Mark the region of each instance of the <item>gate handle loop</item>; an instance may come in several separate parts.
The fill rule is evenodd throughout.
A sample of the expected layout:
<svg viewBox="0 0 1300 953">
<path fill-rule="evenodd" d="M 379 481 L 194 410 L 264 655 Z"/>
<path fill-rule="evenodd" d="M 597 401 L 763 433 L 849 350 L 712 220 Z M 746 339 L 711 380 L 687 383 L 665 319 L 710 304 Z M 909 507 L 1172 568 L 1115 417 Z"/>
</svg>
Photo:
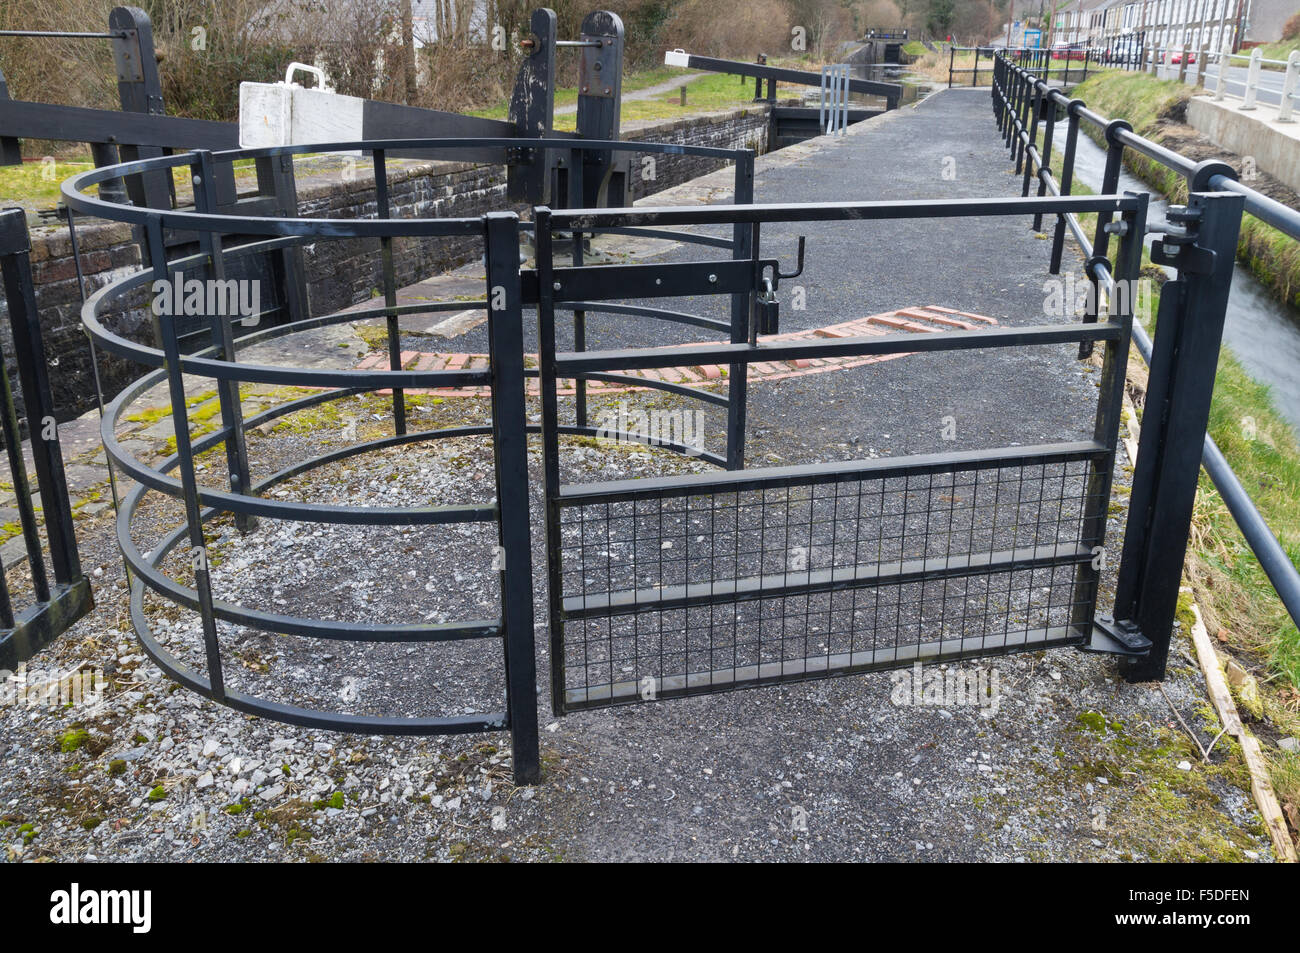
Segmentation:
<svg viewBox="0 0 1300 953">
<path fill-rule="evenodd" d="M 796 278 L 801 275 L 804 268 L 806 237 L 799 235 L 797 249 L 797 265 L 796 270 L 790 273 L 784 273 L 780 271 L 779 262 L 772 264 L 773 272 L 772 281 L 774 285 L 779 285 L 780 280 Z"/>
</svg>

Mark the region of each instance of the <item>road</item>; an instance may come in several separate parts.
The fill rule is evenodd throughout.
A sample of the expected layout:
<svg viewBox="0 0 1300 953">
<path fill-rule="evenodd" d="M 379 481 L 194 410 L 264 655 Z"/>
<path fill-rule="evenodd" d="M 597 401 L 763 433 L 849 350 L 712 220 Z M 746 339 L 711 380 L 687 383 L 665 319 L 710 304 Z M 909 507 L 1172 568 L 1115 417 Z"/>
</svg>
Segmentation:
<svg viewBox="0 0 1300 953">
<path fill-rule="evenodd" d="M 1285 73 L 1269 70 L 1261 70 L 1257 98 L 1260 103 L 1276 106 L 1280 104 Z M 1227 94 L 1231 97 L 1244 98 L 1249 70 L 1245 67 L 1229 66 L 1227 74 Z M 1206 68 L 1206 88 L 1213 91 L 1217 86 L 1219 65 L 1211 62 Z M 1179 65 L 1167 64 L 1160 67 L 1159 76 L 1164 79 L 1178 79 Z M 1196 84 L 1200 63 L 1188 64 L 1185 81 L 1190 84 Z"/>
</svg>

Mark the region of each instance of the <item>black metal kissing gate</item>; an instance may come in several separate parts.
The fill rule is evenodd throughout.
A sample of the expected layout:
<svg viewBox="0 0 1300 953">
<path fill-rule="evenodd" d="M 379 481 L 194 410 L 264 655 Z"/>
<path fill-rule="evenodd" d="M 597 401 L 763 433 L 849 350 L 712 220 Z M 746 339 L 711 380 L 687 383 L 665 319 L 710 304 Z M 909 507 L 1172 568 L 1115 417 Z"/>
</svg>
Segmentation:
<svg viewBox="0 0 1300 953">
<path fill-rule="evenodd" d="M 96 344 L 117 356 L 154 369 L 115 396 L 104 411 L 101 434 L 110 463 L 136 482 L 118 508 L 118 543 L 131 577 L 130 614 L 144 651 L 172 678 L 210 699 L 248 713 L 306 726 L 371 734 L 441 734 L 510 730 L 517 782 L 536 782 L 539 772 L 526 439 L 539 429 L 525 421 L 525 378 L 538 373 L 524 367 L 519 235 L 529 227 L 512 212 L 460 219 L 393 219 L 383 171 L 389 153 L 406 150 L 454 152 L 468 148 L 552 150 L 566 158 L 565 184 L 575 197 L 584 194 L 585 153 L 620 155 L 627 152 L 696 156 L 734 162 L 736 195 L 752 197 L 753 153 L 666 144 L 557 140 L 434 139 L 328 144 L 165 156 L 83 173 L 63 184 L 64 201 L 77 213 L 132 223 L 145 233 L 151 267 L 118 278 L 86 299 L 82 320 Z M 259 518 L 348 527 L 453 527 L 486 524 L 495 530 L 495 545 L 483 553 L 482 570 L 500 572 L 499 615 L 448 622 L 343 620 L 250 606 L 215 591 L 205 529 L 227 513 L 239 530 L 252 530 Z M 160 319 L 162 345 L 152 348 L 111 331 L 103 317 L 123 299 L 192 272 L 220 285 L 242 258 L 290 249 L 304 243 L 356 238 L 378 239 L 389 261 L 393 241 L 433 236 L 482 239 L 487 271 L 483 298 L 398 304 L 393 268 L 385 268 L 382 305 L 319 315 L 237 336 L 246 316 L 217 313 L 201 315 L 207 346 L 184 354 L 176 320 Z M 221 640 L 239 629 L 345 642 L 426 645 L 499 639 L 504 658 L 504 710 L 420 717 L 335 711 L 299 699 L 272 698 L 242 685 Z M 495 500 L 445 506 L 346 506 L 276 499 L 276 488 L 297 475 L 365 454 L 440 438 L 490 438 L 494 462 Z M 223 214 L 214 196 L 215 169 L 245 159 L 283 159 L 308 151 L 344 151 L 363 148 L 371 150 L 378 188 L 374 219 L 249 218 Z M 383 390 L 391 393 L 393 434 L 334 448 L 255 480 L 246 439 L 248 430 L 346 397 Z M 390 334 L 386 369 L 334 369 L 269 365 L 241 360 L 241 352 L 278 338 L 367 318 L 384 318 Z M 462 311 L 476 307 L 488 310 L 489 367 L 404 369 L 399 317 Z M 415 389 L 488 387 L 491 401 L 490 423 L 409 431 L 404 398 Z M 153 466 L 138 460 L 117 437 L 117 425 L 138 399 L 155 388 L 167 388 L 176 439 L 175 453 Z M 131 179 L 181 168 L 196 182 L 195 209 L 160 210 L 111 203 L 88 193 L 107 178 Z M 145 602 L 149 591 L 198 616 L 200 626 L 190 660 L 165 642 Z M 728 249 L 743 267 L 749 259 L 749 234 L 737 228 L 731 237 L 626 228 L 612 231 Z M 149 549 L 139 543 L 138 513 L 167 496 L 183 506 L 183 518 Z M 209 433 L 192 433 L 186 378 L 213 382 L 221 427 Z M 241 383 L 305 388 L 309 392 L 245 419 Z M 200 253 L 169 261 L 163 237 L 166 228 L 197 234 Z M 196 458 L 225 449 L 215 486 L 204 482 Z M 743 374 L 727 397 L 707 396 L 737 415 L 744 408 Z M 743 325 L 750 297 L 737 293 L 727 328 Z M 592 435 L 578 387 L 578 422 L 569 432 Z M 582 302 L 574 302 L 574 341 L 582 347 Z M 230 247 L 225 240 L 235 230 L 259 239 Z M 740 461 L 738 443 L 714 462 Z M 658 317 L 697 323 L 692 317 L 663 311 Z M 580 267 L 583 242 L 576 241 L 571 254 Z"/>
<path fill-rule="evenodd" d="M 848 338 L 761 341 L 777 331 L 775 291 L 788 274 L 758 252 L 763 224 L 1096 214 L 1106 234 L 1118 236 L 1113 257 L 1090 261 L 1120 287 L 1139 278 L 1148 197 L 1127 195 L 557 211 L 537 206 L 530 224 L 507 212 L 468 219 L 392 219 L 382 191 L 377 219 L 236 218 L 214 212 L 213 164 L 306 151 L 371 149 L 380 184 L 386 150 L 503 147 L 506 141 L 445 139 L 347 143 L 161 157 L 86 173 L 64 183 L 64 199 L 76 212 L 137 224 L 151 244 L 150 269 L 120 278 L 87 299 L 82 318 L 97 344 L 155 369 L 111 401 L 101 430 L 110 461 L 137 482 L 118 511 L 118 543 L 132 574 L 130 615 L 144 648 L 171 678 L 224 705 L 277 720 L 334 730 L 390 734 L 435 734 L 511 730 L 516 782 L 536 782 L 539 772 L 526 440 L 541 434 L 553 706 L 557 713 L 946 660 L 1070 646 L 1134 659 L 1130 678 L 1162 675 L 1186 534 L 1223 308 L 1223 269 L 1231 265 L 1240 200 L 1194 193 L 1180 223 L 1165 223 L 1160 254 L 1180 272 L 1162 296 L 1151 385 L 1113 623 L 1096 608 L 1136 295 L 1114 295 L 1108 312 L 1081 323 Z M 752 363 L 1056 345 L 1091 348 L 1102 344 L 1102 372 L 1091 437 L 1037 445 L 743 470 L 748 366 Z M 494 531 L 500 576 L 500 616 L 442 623 L 347 621 L 248 607 L 215 593 L 204 528 L 225 513 L 243 530 L 259 518 L 359 527 L 488 524 Z M 163 346 L 150 348 L 108 331 L 100 317 L 114 302 L 187 266 L 221 282 L 228 262 L 312 241 L 373 237 L 383 243 L 426 236 L 481 237 L 487 265 L 483 300 L 397 304 L 390 272 L 382 306 L 318 316 L 236 337 L 229 317 L 208 314 L 209 347 L 184 355 L 173 321 L 162 321 Z M 504 655 L 504 711 L 418 718 L 329 711 L 248 692 L 226 668 L 221 641 L 231 627 L 341 642 L 426 644 L 498 639 Z M 718 467 L 718 472 L 583 484 L 564 479 L 560 436 L 641 437 L 588 423 L 583 387 L 591 380 L 628 382 L 628 371 L 700 365 L 730 367 L 727 396 L 647 374 L 634 382 L 726 408 L 726 452 L 655 440 Z M 291 477 L 363 454 L 448 437 L 488 437 L 493 442 L 496 500 L 448 506 L 346 506 L 265 496 Z M 334 400 L 377 390 L 392 391 L 394 433 L 299 460 L 255 482 L 244 437 L 248 429 Z M 246 347 L 364 317 L 384 317 L 390 329 L 389 368 L 341 370 L 240 362 Z M 405 370 L 396 323 L 401 315 L 462 310 L 474 304 L 488 311 L 489 367 Z M 726 332 L 728 344 L 589 351 L 578 317 L 590 313 L 643 316 Z M 116 437 L 116 424 L 135 400 L 157 385 L 168 388 L 177 452 L 156 467 L 137 461 Z M 488 387 L 491 423 L 408 433 L 403 396 L 413 388 Z M 166 211 L 107 203 L 86 193 L 106 178 L 144 175 L 184 167 L 198 183 L 195 211 Z M 587 264 L 581 254 L 584 234 L 634 234 L 722 249 L 725 258 L 653 264 Z M 737 196 L 752 196 L 752 155 L 662 144 L 525 140 L 526 148 L 568 150 L 571 171 L 585 167 L 580 150 L 687 153 L 735 160 Z M 193 667 L 163 643 L 146 605 L 146 589 L 199 616 Z M 132 519 L 157 493 L 181 502 L 185 518 L 145 552 Z M 185 377 L 214 380 L 222 414 L 216 431 L 191 435 Z M 240 382 L 308 387 L 310 392 L 244 420 Z M 642 301 L 696 295 L 728 296 L 730 319 L 704 317 Z M 200 254 L 168 262 L 162 236 L 168 227 L 199 233 Z M 524 367 L 523 309 L 538 312 L 538 368 Z M 220 446 L 226 461 L 205 484 L 195 457 Z M 527 424 L 525 382 L 538 377 L 542 421 Z M 573 351 L 557 349 L 558 312 L 573 312 Z M 574 380 L 573 421 L 560 420 L 559 381 Z M 520 268 L 520 232 L 534 230 L 536 268 Z M 557 232 L 573 238 L 570 263 L 555 262 Z M 227 248 L 222 237 L 235 230 L 262 240 Z M 681 228 L 722 227 L 729 237 Z"/>
<path fill-rule="evenodd" d="M 1120 645 L 1093 623 L 1132 320 L 1132 301 L 1119 302 L 1107 320 L 1091 323 L 760 344 L 756 310 L 746 338 L 728 345 L 556 353 L 556 299 L 596 302 L 627 297 L 751 293 L 780 277 L 773 261 L 555 268 L 550 260 L 551 232 L 633 226 L 733 225 L 751 230 L 754 250 L 762 223 L 1024 215 L 1090 211 L 1116 216 L 1122 224 L 1116 279 L 1137 278 L 1145 225 L 1146 195 L 1081 198 L 845 203 L 624 210 L 536 211 L 539 311 L 553 706 L 559 712 L 937 661 L 1072 645 L 1135 655 L 1141 647 Z M 560 471 L 557 381 L 673 366 L 732 365 L 791 360 L 1071 343 L 1104 344 L 1103 371 L 1092 439 L 1045 445 L 587 484 L 564 482 Z M 525 273 L 526 297 L 534 276 Z"/>
</svg>

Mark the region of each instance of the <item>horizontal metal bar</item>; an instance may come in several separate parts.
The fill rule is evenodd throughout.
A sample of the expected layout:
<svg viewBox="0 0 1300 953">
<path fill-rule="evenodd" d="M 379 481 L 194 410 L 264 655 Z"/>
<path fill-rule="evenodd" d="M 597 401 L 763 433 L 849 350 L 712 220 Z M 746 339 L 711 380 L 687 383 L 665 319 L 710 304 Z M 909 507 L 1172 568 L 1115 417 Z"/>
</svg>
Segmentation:
<svg viewBox="0 0 1300 953">
<path fill-rule="evenodd" d="M 1162 164 L 1184 176 L 1190 175 L 1196 167 L 1197 163 L 1174 152 L 1123 127 L 1118 127 L 1114 137 L 1126 147 Z"/>
<path fill-rule="evenodd" d="M 1209 184 L 1214 188 L 1239 194 L 1245 197 L 1245 210 L 1262 221 L 1282 231 L 1291 237 L 1300 240 L 1300 212 L 1252 189 L 1235 180 L 1223 175 L 1211 176 Z"/>
<path fill-rule="evenodd" d="M 0 100 L 0 127 L 6 136 L 71 141 L 194 149 L 225 150 L 238 147 L 238 124 L 151 114 L 54 105 L 16 100 Z"/>
<path fill-rule="evenodd" d="M 1138 199 L 1129 196 L 1077 195 L 1064 197 L 1041 197 L 975 198 L 932 200 L 898 200 L 844 203 L 786 203 L 696 206 L 625 209 L 563 209 L 550 211 L 552 228 L 560 231 L 589 230 L 618 225 L 694 225 L 783 222 L 888 220 L 1072 213 L 1137 211 Z"/>
<path fill-rule="evenodd" d="M 885 563 L 771 574 L 735 579 L 710 579 L 698 582 L 625 591 L 566 596 L 563 601 L 563 616 L 567 619 L 580 619 L 803 595 L 846 590 L 1078 564 L 1094 559 L 1092 551 L 1073 542 L 1054 545 L 1019 548 L 1012 550 L 956 556 L 942 556 Z"/>
<path fill-rule="evenodd" d="M 755 345 L 743 344 L 720 344 L 634 349 L 611 351 L 562 352 L 556 356 L 555 366 L 558 376 L 568 376 L 574 372 L 612 371 L 683 366 L 782 361 L 808 359 L 1010 347 L 1109 340 L 1116 339 L 1127 332 L 1123 324 L 1109 321 L 1091 324 L 1034 326 L 1018 328 L 1000 327 L 970 331 L 926 332 L 815 341 L 796 341 Z"/>
<path fill-rule="evenodd" d="M 481 219 L 350 219 L 254 218 L 227 215 L 145 209 L 106 201 L 85 193 L 93 186 L 113 179 L 187 166 L 195 161 L 194 153 L 181 153 L 102 167 L 75 175 L 62 183 L 62 201 L 75 212 L 95 217 L 144 225 L 156 221 L 166 228 L 224 233 L 336 238 L 367 237 L 482 236 Z M 445 152 L 466 149 L 513 149 L 572 150 L 700 156 L 736 162 L 751 151 L 639 141 L 471 137 L 467 138 L 360 140 L 248 149 L 229 149 L 215 153 L 212 160 L 221 163 L 244 159 L 271 158 L 321 152 L 383 151 L 394 156 L 406 151 Z M 137 115 L 149 120 L 164 119 L 173 122 L 201 122 L 127 113 L 108 113 L 120 124 Z M 0 124 L 4 116 L 7 103 L 0 103 Z"/>
<path fill-rule="evenodd" d="M 126 31 L 110 32 L 41 31 L 15 30 L 0 30 L 0 36 L 11 37 L 44 38 L 110 39 L 124 39 L 129 35 Z"/>
<path fill-rule="evenodd" d="M 605 439 L 626 445 L 635 444 L 653 446 L 671 451 L 680 456 L 692 457 L 720 468 L 728 467 L 728 462 L 725 457 L 716 453 L 697 449 L 672 440 L 656 440 L 652 443 L 640 434 L 634 434 L 618 430 L 607 430 L 593 426 L 559 425 L 555 431 L 561 435 L 592 437 L 598 439 Z M 541 425 L 529 425 L 526 429 L 529 434 L 538 434 L 542 432 Z"/>
<path fill-rule="evenodd" d="M 761 266 L 775 264 L 774 259 L 757 262 L 750 259 L 720 259 L 715 261 L 648 264 L 577 266 L 552 268 L 554 294 L 569 299 L 598 300 L 650 298 L 656 297 L 743 293 L 756 290 L 756 275 Z M 538 300 L 531 290 L 537 288 L 537 270 L 521 268 L 520 277 L 525 302 Z"/>
<path fill-rule="evenodd" d="M 553 305 L 558 310 L 580 310 L 586 312 L 589 316 L 593 313 L 604 313 L 648 317 L 680 324 L 695 326 L 730 333 L 731 322 L 673 310 L 639 305 L 605 302 L 571 301 L 560 301 Z"/>
<path fill-rule="evenodd" d="M 822 78 L 820 73 L 729 60 L 703 56 L 689 55 L 687 68 L 767 79 L 798 85 L 822 86 Z M 901 97 L 902 89 L 900 84 L 850 78 L 849 87 L 852 92 L 880 96 L 896 101 Z"/>
<path fill-rule="evenodd" d="M 558 499 L 561 506 L 579 506 L 645 499 L 703 495 L 864 480 L 878 480 L 913 475 L 995 469 L 1104 459 L 1110 452 L 1105 445 L 1094 441 L 1080 441 L 1011 448 L 1000 448 L 936 454 L 928 454 L 733 471 L 561 486 Z"/>
<path fill-rule="evenodd" d="M 659 699 L 689 696 L 824 677 L 850 675 L 902 666 L 918 662 L 949 661 L 1083 644 L 1088 638 L 1069 626 L 1054 627 L 969 638 L 956 638 L 848 653 L 837 653 L 654 678 L 654 698 Z M 565 693 L 565 708 L 570 711 L 643 701 L 644 686 L 638 679 L 569 689 Z"/>
<path fill-rule="evenodd" d="M 579 375 L 581 379 L 592 381 L 600 381 L 663 391 L 725 407 L 729 405 L 729 398 L 724 394 L 719 394 L 686 385 L 650 378 L 637 377 L 632 375 L 602 372 Z"/>
<path fill-rule="evenodd" d="M 652 238 L 726 249 L 732 249 L 736 246 L 733 239 L 673 230 L 630 227 L 613 227 L 596 230 L 596 234 L 611 234 Z"/>
</svg>

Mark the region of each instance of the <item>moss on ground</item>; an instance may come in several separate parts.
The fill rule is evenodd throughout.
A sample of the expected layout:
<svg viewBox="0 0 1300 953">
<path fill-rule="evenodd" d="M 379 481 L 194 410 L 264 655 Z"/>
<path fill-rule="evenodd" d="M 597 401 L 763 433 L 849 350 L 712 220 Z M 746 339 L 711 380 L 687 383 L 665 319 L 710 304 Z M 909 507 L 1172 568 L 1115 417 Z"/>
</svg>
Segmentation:
<svg viewBox="0 0 1300 953">
<path fill-rule="evenodd" d="M 1210 763 L 1204 763 L 1200 752 L 1183 732 L 1147 722 L 1131 726 L 1100 711 L 1079 712 L 1071 729 L 1074 739 L 1068 753 L 1057 751 L 1058 768 L 1041 768 L 1042 782 L 1054 795 L 1076 802 L 1084 785 L 1094 786 L 1089 798 L 1102 813 L 1079 817 L 1082 824 L 1089 824 L 1094 837 L 1121 851 L 1122 859 L 1163 862 L 1216 862 L 1248 860 L 1245 851 L 1257 851 L 1267 832 L 1260 818 L 1253 816 L 1238 824 L 1224 799 L 1234 790 L 1244 797 L 1250 786 L 1249 774 L 1238 745 L 1224 735 L 1212 749 Z M 1209 706 L 1199 711 L 1200 728 L 1211 740 L 1220 729 Z"/>
</svg>

